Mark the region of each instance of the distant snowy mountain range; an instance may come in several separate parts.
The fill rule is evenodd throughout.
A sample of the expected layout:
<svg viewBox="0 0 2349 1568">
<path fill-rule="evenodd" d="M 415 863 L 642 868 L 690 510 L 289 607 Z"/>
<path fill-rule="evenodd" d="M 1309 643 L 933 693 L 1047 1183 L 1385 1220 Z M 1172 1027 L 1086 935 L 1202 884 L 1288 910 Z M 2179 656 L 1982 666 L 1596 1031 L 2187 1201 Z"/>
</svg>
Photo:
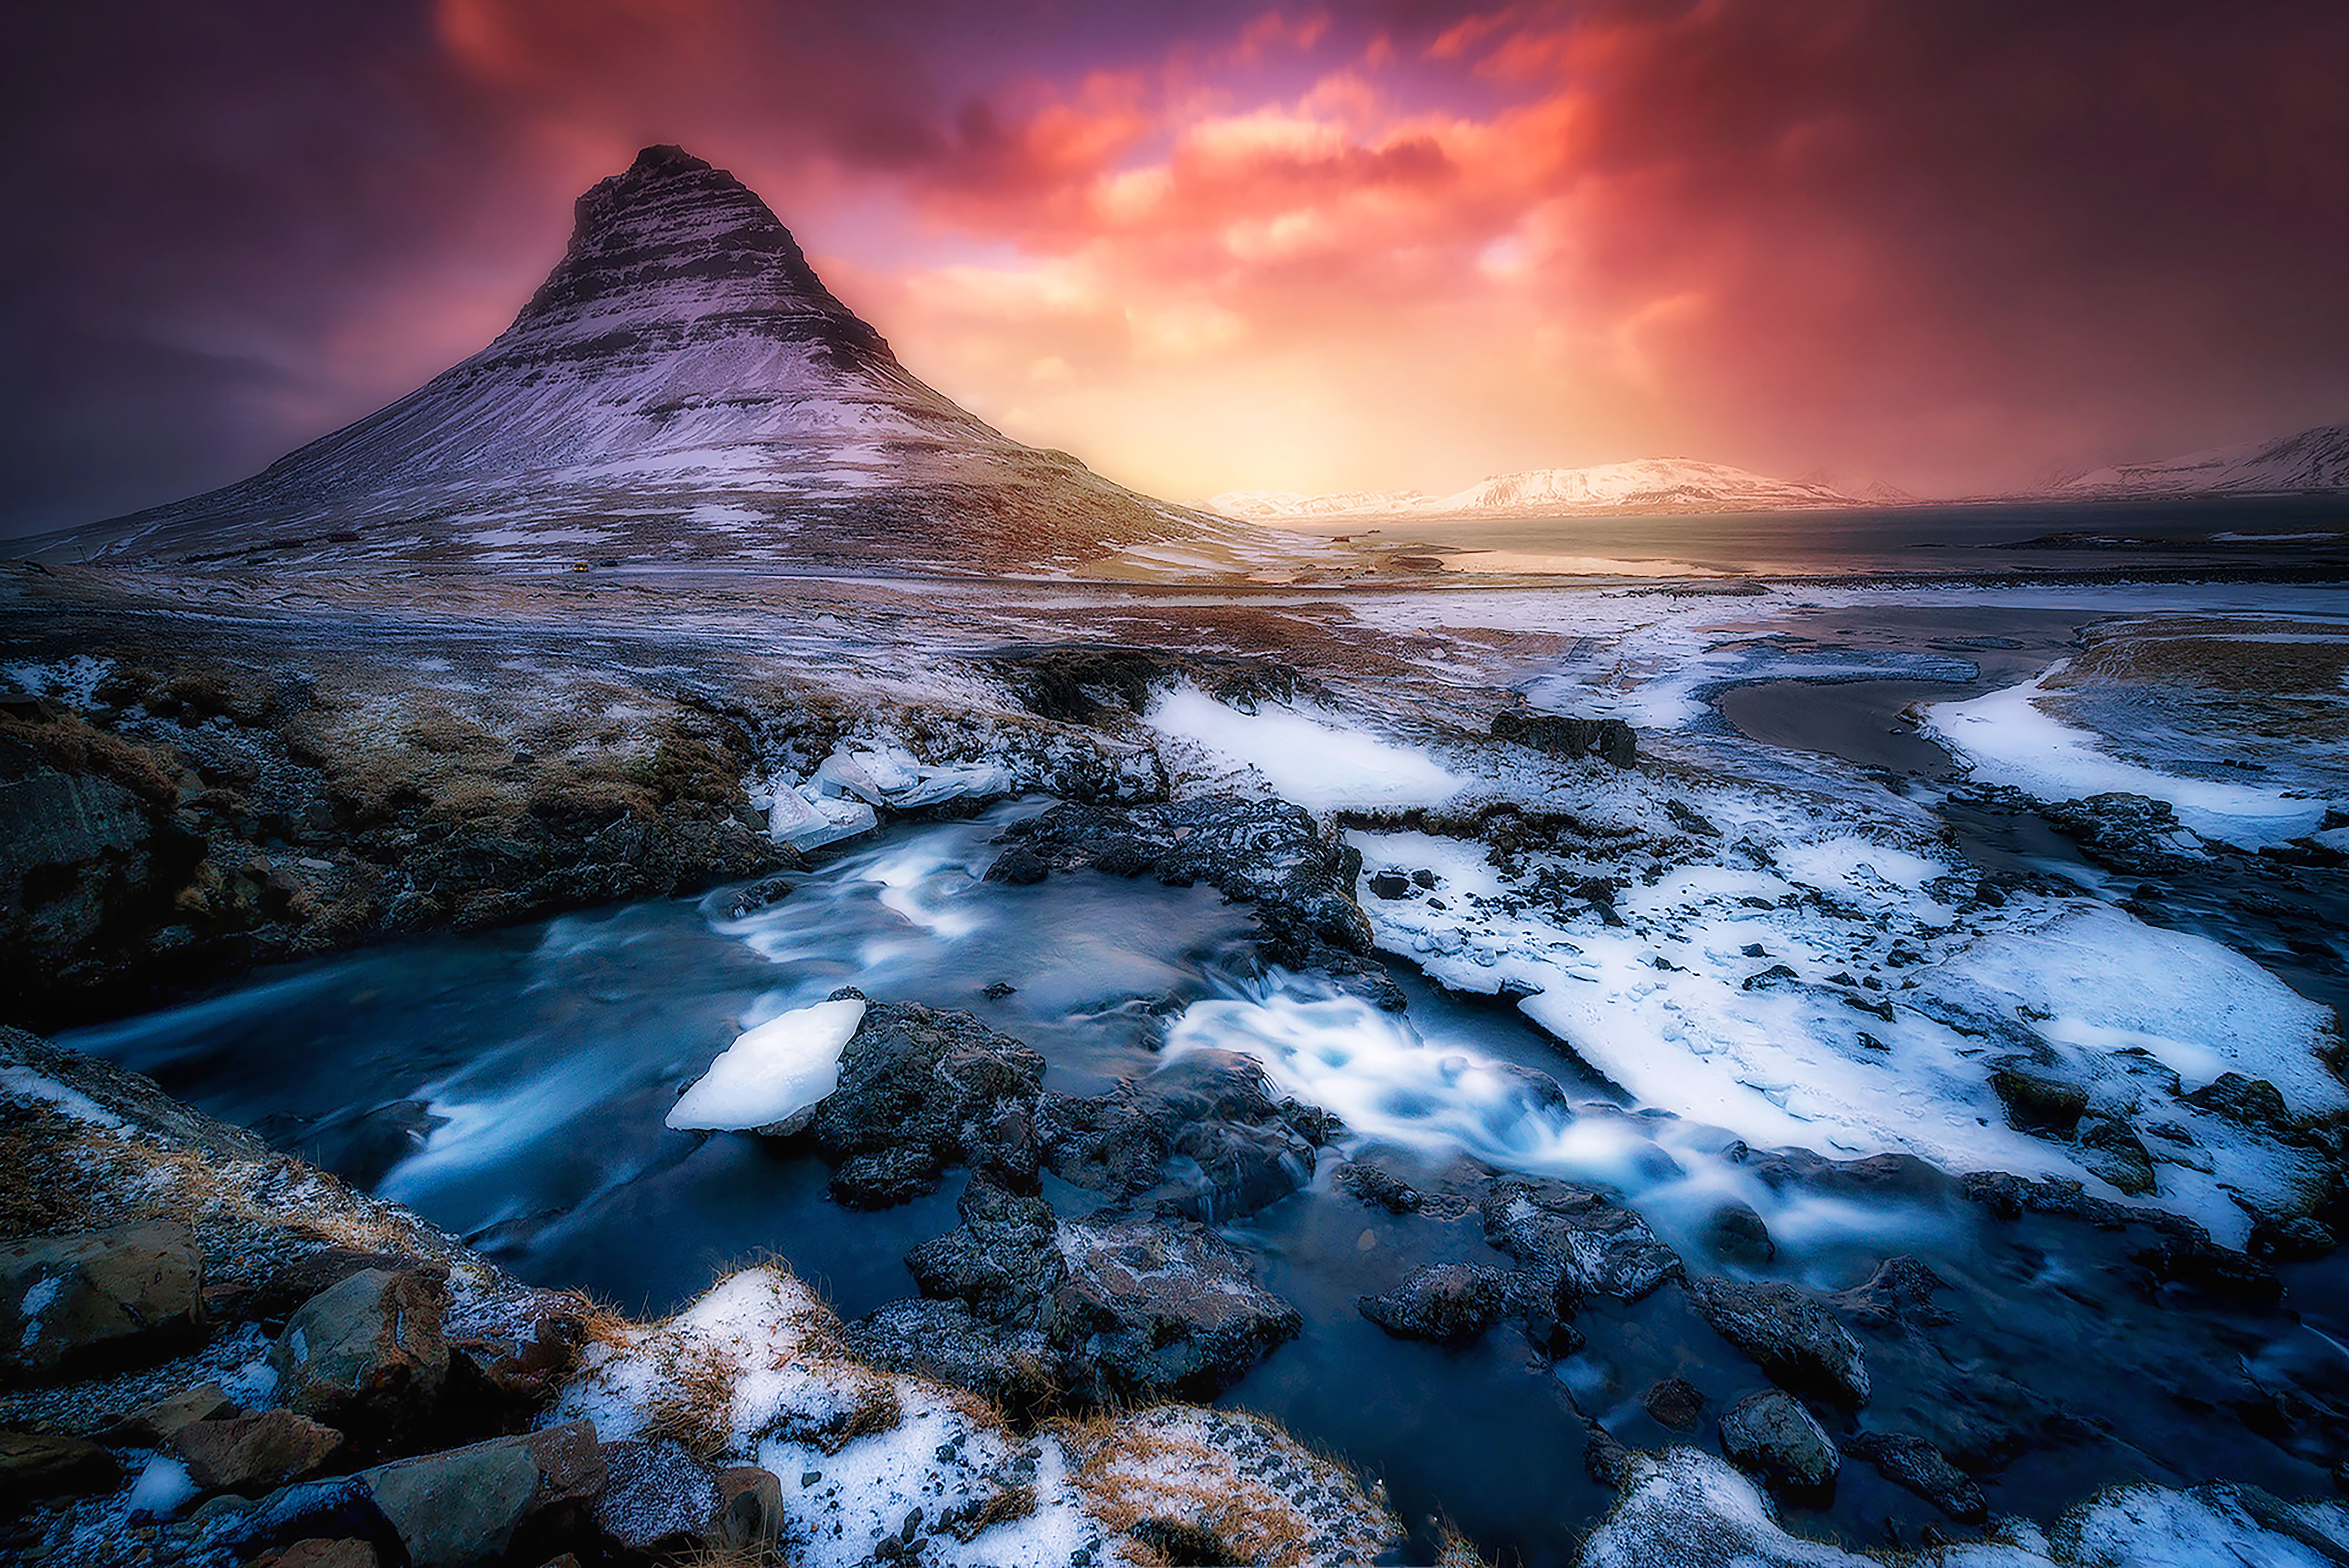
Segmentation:
<svg viewBox="0 0 2349 1568">
<path fill-rule="evenodd" d="M 1541 469 L 1495 476 L 1450 495 L 1432 496 L 1415 490 L 1309 496 L 1283 491 L 1234 491 L 1215 496 L 1206 505 L 1226 517 L 1264 523 L 1338 519 L 1409 519 L 1546 517 L 1588 513 L 1629 513 L 1711 510 L 1742 511 L 1836 507 L 1863 504 L 1862 500 L 1819 483 L 1775 479 L 1732 467 L 1682 459 L 1656 459 L 1569 469 Z"/>
<path fill-rule="evenodd" d="M 730 175 L 674 147 L 653 147 L 580 198 L 569 250 L 509 328 L 485 348 L 388 407 L 288 455 L 257 476 L 219 490 L 53 538 L 38 552 L 51 559 L 188 568 L 334 569 L 378 562 L 478 566 L 582 562 L 989 565 L 1084 561 L 1153 543 L 1242 535 L 1226 521 L 1143 497 L 1094 475 L 1074 458 L 1012 441 L 911 375 L 878 334 L 827 291 L 773 211 Z"/>
<path fill-rule="evenodd" d="M 1407 490 L 1306 495 L 1289 491 L 1246 490 L 1216 494 L 1206 505 L 1224 517 L 1275 524 L 1330 521 L 1506 519 L 1707 511 L 1753 511 L 1918 504 L 1918 499 L 1879 480 L 1848 490 L 1821 480 L 1776 479 L 1728 466 L 1680 459 L 1658 459 L 1569 469 L 1540 469 L 1495 476 L 1446 496 Z M 2303 493 L 2349 490 L 2349 426 L 2329 426 L 2277 439 L 2217 449 L 2161 461 L 2105 468 L 2024 499 L 2079 500 L 2209 494 Z"/>
<path fill-rule="evenodd" d="M 2066 496 L 2106 497 L 2212 494 L 2297 493 L 2349 490 L 2349 424 L 2314 428 L 2286 438 L 2221 447 L 2159 461 L 2107 467 L 2073 480 L 2059 492 Z"/>
</svg>

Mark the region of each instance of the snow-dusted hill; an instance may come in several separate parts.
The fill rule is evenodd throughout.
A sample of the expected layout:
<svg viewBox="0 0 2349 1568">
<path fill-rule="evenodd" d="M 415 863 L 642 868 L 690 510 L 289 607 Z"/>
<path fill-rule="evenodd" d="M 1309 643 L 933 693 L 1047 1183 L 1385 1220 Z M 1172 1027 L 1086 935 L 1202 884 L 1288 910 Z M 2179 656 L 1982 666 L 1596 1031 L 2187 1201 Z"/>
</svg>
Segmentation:
<svg viewBox="0 0 2349 1568">
<path fill-rule="evenodd" d="M 827 291 L 776 215 L 732 176 L 674 147 L 654 147 L 581 197 L 568 252 L 508 329 L 485 348 L 388 407 L 291 453 L 257 476 L 225 489 L 64 535 L 42 552 L 53 558 L 160 565 L 340 566 L 384 560 L 486 564 L 561 561 L 992 563 L 1081 560 L 1153 542 L 1232 531 L 1228 524 L 1149 500 L 1093 475 L 1073 458 L 1012 441 L 913 377 L 875 331 Z"/>
<path fill-rule="evenodd" d="M 1251 521 L 1278 522 L 1343 518 L 1407 518 L 1547 517 L 1578 513 L 1815 508 L 1858 504 L 1857 499 L 1818 483 L 1775 479 L 1728 466 L 1680 459 L 1653 459 L 1575 469 L 1541 469 L 1495 476 L 1450 495 L 1433 496 L 1415 490 L 1306 496 L 1286 491 L 1233 491 L 1216 496 L 1206 504 L 1217 513 Z"/>
<path fill-rule="evenodd" d="M 2118 465 L 2095 470 L 2069 482 L 2061 493 L 2069 496 L 2100 496 L 2285 493 L 2349 490 L 2349 424 L 2314 428 L 2289 437 L 2219 448 L 2155 462 Z"/>
</svg>

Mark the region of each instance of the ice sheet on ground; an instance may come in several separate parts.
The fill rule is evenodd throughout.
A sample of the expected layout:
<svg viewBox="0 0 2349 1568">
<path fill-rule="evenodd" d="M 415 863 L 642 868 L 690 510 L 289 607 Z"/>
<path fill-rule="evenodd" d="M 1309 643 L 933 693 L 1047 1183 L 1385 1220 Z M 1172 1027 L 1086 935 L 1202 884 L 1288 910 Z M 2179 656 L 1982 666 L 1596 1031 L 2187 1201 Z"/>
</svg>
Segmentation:
<svg viewBox="0 0 2349 1568">
<path fill-rule="evenodd" d="M 2306 1049 L 2328 1026 L 2330 1010 L 2302 997 L 2248 958 L 2205 938 L 2142 924 L 2122 911 L 2099 907 L 2067 912 L 2029 931 L 2000 933 L 1977 942 L 1926 989 L 1976 1013 L 2011 1016 L 2068 997 L 2064 1011 L 2037 1023 L 2035 1031 L 2048 1042 L 2091 1056 L 2142 1050 L 2178 1075 L 2190 1091 L 2230 1070 L 2268 1079 L 2297 1115 L 2317 1115 L 2349 1108 L 2349 1090 Z"/>
<path fill-rule="evenodd" d="M 1362 901 L 1381 946 L 1420 964 L 1440 984 L 1471 993 L 1520 992 L 1519 1010 L 1637 1100 L 1764 1147 L 1801 1146 L 1838 1160 L 1907 1151 L 1953 1171 L 1993 1170 L 2075 1178 L 2116 1199 L 2069 1144 L 2017 1130 L 1992 1085 L 1998 1057 L 2044 1054 L 2090 1089 L 2097 1112 L 2185 1129 L 2187 1141 L 2152 1140 L 2158 1202 L 2239 1244 L 2251 1223 L 2234 1192 L 2262 1208 L 2290 1212 L 2307 1175 L 2300 1157 L 2176 1098 L 2225 1069 L 2275 1081 L 2295 1106 L 2338 1106 L 2344 1093 L 2318 1057 L 2331 1038 L 2325 1014 L 2246 960 L 2207 938 L 2156 929 L 2088 902 L 2016 894 L 1999 905 L 1968 903 L 1973 882 L 1918 824 L 1839 820 L 1831 803 L 1723 789 L 1699 801 L 1723 830 L 1626 879 L 1621 861 L 1541 854 L 1513 875 L 1489 863 L 1484 843 L 1408 831 L 1350 833 L 1366 873 L 1431 872 L 1435 889 Z M 1596 877 L 1614 882 L 1617 923 L 1556 889 Z"/>
<path fill-rule="evenodd" d="M 773 1128 L 787 1132 L 838 1086 L 839 1056 L 863 1019 L 867 1004 L 860 998 L 843 998 L 787 1012 L 742 1034 L 681 1097 L 664 1119 L 671 1129 L 731 1130 Z"/>
<path fill-rule="evenodd" d="M 1381 738 L 1340 716 L 1311 706 L 1266 703 L 1251 715 L 1224 705 L 1186 685 L 1165 694 L 1151 704 L 1145 720 L 1162 734 L 1186 742 L 1208 758 L 1231 768 L 1254 769 L 1278 797 L 1315 811 L 1347 806 L 1402 806 L 1435 804 L 1456 794 L 1465 782 L 1420 750 Z"/>
<path fill-rule="evenodd" d="M 2248 849 L 2287 842 L 2319 829 L 2327 812 L 2325 801 L 2288 798 L 2281 791 L 2229 782 L 2179 777 L 2116 758 L 2097 745 L 2095 735 L 2048 714 L 2038 701 L 2045 681 L 2060 665 L 2022 683 L 1967 701 L 1932 705 L 1924 710 L 1923 728 L 1965 763 L 1977 779 L 2014 787 L 2042 800 L 2063 801 L 2107 793 L 2130 793 L 2167 801 L 2186 827 L 2206 838 Z"/>
</svg>

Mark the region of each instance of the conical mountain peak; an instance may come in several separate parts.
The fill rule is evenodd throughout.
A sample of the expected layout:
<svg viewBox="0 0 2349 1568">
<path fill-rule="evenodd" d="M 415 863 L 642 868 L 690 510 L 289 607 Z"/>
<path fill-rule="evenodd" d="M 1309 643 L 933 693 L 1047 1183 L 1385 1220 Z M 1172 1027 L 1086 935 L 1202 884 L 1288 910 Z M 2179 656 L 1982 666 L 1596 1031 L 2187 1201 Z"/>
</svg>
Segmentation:
<svg viewBox="0 0 2349 1568">
<path fill-rule="evenodd" d="M 671 144 L 642 150 L 627 170 L 599 181 L 577 200 L 573 234 L 566 253 L 522 312 L 510 334 L 563 335 L 574 328 L 606 329 L 621 317 L 685 319 L 717 312 L 737 317 L 766 315 L 823 319 L 834 347 L 848 356 L 888 356 L 881 338 L 826 290 L 792 235 L 764 201 L 728 172 Z M 796 331 L 804 337 L 813 322 L 802 321 Z"/>
<path fill-rule="evenodd" d="M 566 251 L 505 333 L 404 398 L 283 459 L 250 480 L 70 537 L 65 547 L 88 558 L 326 565 L 362 561 L 540 562 L 593 555 L 643 561 L 916 561 L 944 564 L 1085 556 L 1196 528 L 1204 521 L 1101 480 L 1068 457 L 1013 442 L 906 372 L 877 333 L 827 290 L 777 214 L 731 174 L 673 145 L 656 145 L 580 196 Z"/>
</svg>

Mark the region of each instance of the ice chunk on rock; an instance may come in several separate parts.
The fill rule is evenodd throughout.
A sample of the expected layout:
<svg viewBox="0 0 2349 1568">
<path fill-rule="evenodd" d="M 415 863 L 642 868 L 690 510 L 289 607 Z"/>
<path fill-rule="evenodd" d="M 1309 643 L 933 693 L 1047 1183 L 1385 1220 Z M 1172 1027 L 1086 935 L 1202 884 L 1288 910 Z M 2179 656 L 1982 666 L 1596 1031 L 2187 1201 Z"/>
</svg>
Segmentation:
<svg viewBox="0 0 2349 1568">
<path fill-rule="evenodd" d="M 817 1004 L 784 1014 L 742 1034 L 683 1095 L 665 1118 L 667 1126 L 679 1130 L 750 1130 L 783 1137 L 803 1129 L 812 1118 L 817 1104 L 838 1087 L 840 1054 L 863 1020 L 867 1003 L 853 997 Z"/>
<path fill-rule="evenodd" d="M 1009 769 L 993 762 L 932 766 L 921 762 L 903 748 L 892 746 L 877 749 L 837 749 L 826 758 L 811 781 L 821 797 L 857 799 L 872 806 L 907 810 L 960 798 L 984 799 L 1011 793 L 1018 784 Z"/>
<path fill-rule="evenodd" d="M 878 826 L 878 817 L 873 806 L 859 799 L 821 795 L 812 799 L 800 789 L 785 787 L 776 789 L 769 811 L 769 834 L 773 841 L 790 844 L 802 851 L 872 831 Z"/>
</svg>

